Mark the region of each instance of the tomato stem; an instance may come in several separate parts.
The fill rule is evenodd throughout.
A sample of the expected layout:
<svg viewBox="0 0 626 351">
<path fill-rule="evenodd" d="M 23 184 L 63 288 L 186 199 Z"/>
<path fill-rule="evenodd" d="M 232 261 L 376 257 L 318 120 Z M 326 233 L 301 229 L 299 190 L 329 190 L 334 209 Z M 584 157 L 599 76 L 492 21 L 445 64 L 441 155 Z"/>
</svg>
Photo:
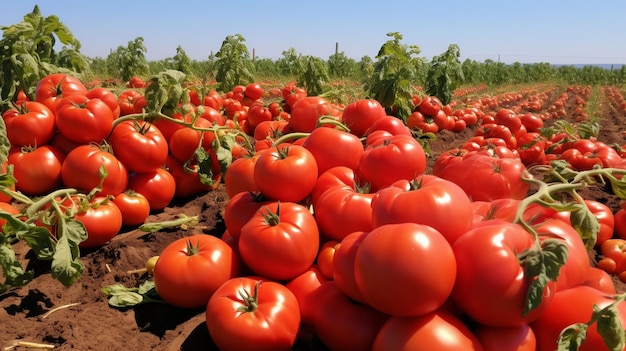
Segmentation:
<svg viewBox="0 0 626 351">
<path fill-rule="evenodd" d="M 242 312 L 253 312 L 257 309 L 259 304 L 258 301 L 258 297 L 259 287 L 263 282 L 262 280 L 258 280 L 255 285 L 252 295 L 245 289 L 240 289 L 239 294 L 242 299 L 244 304 L 237 309 L 237 311 Z"/>
</svg>

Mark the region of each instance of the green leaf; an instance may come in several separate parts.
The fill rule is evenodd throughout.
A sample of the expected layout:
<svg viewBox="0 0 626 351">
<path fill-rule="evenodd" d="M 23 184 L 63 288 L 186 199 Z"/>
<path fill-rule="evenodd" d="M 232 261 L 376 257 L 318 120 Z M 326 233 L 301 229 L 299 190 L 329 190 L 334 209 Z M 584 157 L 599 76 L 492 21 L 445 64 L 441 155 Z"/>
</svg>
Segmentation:
<svg viewBox="0 0 626 351">
<path fill-rule="evenodd" d="M 556 351 L 577 351 L 580 347 L 586 338 L 588 326 L 583 323 L 576 323 L 564 329 L 561 333 L 557 342 L 558 347 Z"/>
<path fill-rule="evenodd" d="M 111 285 L 102 288 L 102 292 L 109 297 L 109 304 L 114 307 L 123 308 L 132 307 L 142 303 L 160 301 L 156 299 L 158 297 L 155 286 L 154 281 L 148 280 L 143 283 L 137 288 L 128 288 L 123 285 L 118 283 Z"/>
<path fill-rule="evenodd" d="M 214 175 L 212 167 L 213 162 L 209 153 L 201 147 L 198 147 L 195 151 L 195 155 L 197 160 L 198 168 L 198 176 L 202 184 L 209 186 L 213 186 L 215 183 Z"/>
<path fill-rule="evenodd" d="M 30 271 L 25 272 L 22 266 L 18 260 L 16 260 L 15 253 L 11 245 L 5 243 L 5 244 L 0 245 L 0 267 L 2 268 L 5 278 L 5 282 L 0 285 L 0 293 L 1 293 L 11 288 L 16 287 L 24 286 L 30 282 L 34 278 L 34 273 Z"/>
<path fill-rule="evenodd" d="M 53 259 L 55 248 L 55 244 L 50 231 L 46 228 L 32 224 L 28 226 L 26 231 L 18 232 L 17 235 L 20 239 L 25 241 L 31 248 L 39 260 L 49 260 Z"/>
<path fill-rule="evenodd" d="M 598 332 L 607 346 L 609 350 L 618 351 L 622 351 L 626 346 L 626 335 L 625 333 L 619 317 L 619 313 L 615 304 L 612 304 L 600 310 L 597 306 L 594 306 L 594 314 L 598 317 L 597 322 L 597 328 Z"/>
<path fill-rule="evenodd" d="M 80 260 L 80 250 L 78 244 L 87 237 L 86 231 L 83 225 L 79 221 L 72 219 L 67 219 L 63 217 L 59 217 L 58 222 L 57 232 L 59 236 L 56 247 L 56 251 L 53 256 L 51 276 L 55 279 L 59 280 L 63 285 L 68 286 L 72 285 L 83 273 L 84 267 Z"/>
<path fill-rule="evenodd" d="M 543 299 L 543 293 L 550 280 L 554 281 L 558 278 L 561 268 L 567 260 L 568 252 L 567 246 L 562 242 L 557 239 L 547 239 L 542 242 L 542 247 L 534 247 L 525 251 L 520 254 L 520 261 L 523 262 L 526 279 L 530 280 L 523 312 L 524 316 L 540 305 Z"/>
<path fill-rule="evenodd" d="M 570 221 L 583 240 L 587 249 L 591 249 L 594 247 L 597 240 L 597 235 L 600 230 L 600 224 L 598 219 L 586 206 L 581 204 L 581 205 L 570 213 Z"/>
</svg>

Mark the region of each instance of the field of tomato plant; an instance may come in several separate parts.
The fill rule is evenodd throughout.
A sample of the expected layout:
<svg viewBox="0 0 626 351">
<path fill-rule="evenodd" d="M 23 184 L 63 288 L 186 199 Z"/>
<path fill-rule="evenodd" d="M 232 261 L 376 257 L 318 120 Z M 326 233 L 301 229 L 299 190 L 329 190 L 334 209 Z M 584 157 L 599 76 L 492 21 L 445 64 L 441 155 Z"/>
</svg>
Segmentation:
<svg viewBox="0 0 626 351">
<path fill-rule="evenodd" d="M 624 104 L 618 87 L 541 84 L 503 87 L 495 91 L 477 87 L 457 90 L 451 102 L 445 106 L 436 97 L 417 93 L 410 102 L 415 106 L 406 121 L 388 115 L 377 101 L 358 97 L 345 104 L 309 94 L 292 83 L 268 82 L 239 86 L 224 94 L 187 88 L 189 106 L 169 114 L 146 108 L 167 88 L 162 78 L 113 94 L 109 88 L 88 88 L 69 75 L 51 75 L 38 85 L 38 97 L 49 81 L 50 98 L 25 99 L 3 114 L 9 145 L 7 162 L 17 183 L 5 180 L 2 218 L 6 219 L 4 242 L 16 253 L 12 271 L 4 264 L 5 290 L 0 297 L 3 348 L 47 347 L 61 350 L 78 349 L 191 350 L 246 348 L 263 342 L 243 337 L 256 335 L 276 349 L 319 350 L 384 349 L 442 347 L 433 330 L 445 328 L 458 347 L 469 350 L 502 350 L 503 344 L 525 341 L 510 350 L 553 350 L 560 332 L 571 324 L 590 322 L 593 305 L 610 306 L 611 296 L 624 293 L 626 218 L 622 209 L 623 135 Z M 280 314 L 263 334 L 235 324 L 234 313 L 267 315 L 277 305 Z M 621 303 L 597 315 L 604 331 L 626 316 Z M 606 349 L 593 324 L 581 349 Z M 46 112 L 56 110 L 54 127 L 45 127 Z M 258 306 L 257 312 L 235 312 L 236 306 Z M 147 274 L 146 262 L 156 255 L 158 259 Z M 98 120 L 103 128 L 83 125 Z M 40 241 L 42 234 L 50 235 L 51 243 Z M 43 257 L 45 250 L 52 251 L 53 259 Z M 105 110 L 108 115 L 88 119 Z M 45 149 L 47 154 L 27 160 Z M 84 132 L 106 129 L 98 135 Z"/>
<path fill-rule="evenodd" d="M 402 43 L 400 33 L 389 33 L 375 61 L 351 62 L 338 52 L 327 61 L 287 51 L 275 62 L 250 60 L 242 35 L 227 36 L 220 51 L 205 65 L 191 62 L 180 48 L 174 59 L 148 67 L 141 37 L 103 59 L 87 59 L 78 52 L 79 44 L 55 16 L 43 17 L 37 7 L 19 25 L 2 28 L 0 149 L 0 345 L 3 349 L 108 350 L 481 350 L 489 351 L 618 350 L 625 349 L 626 295 L 626 135 L 623 128 L 626 106 L 622 84 L 626 69 L 612 71 L 557 69 L 545 65 L 500 67 L 458 61 L 460 48 L 453 44 L 429 63 L 419 57 L 419 47 Z M 289 79 L 253 79 L 264 66 Z M 66 45 L 60 53 L 53 52 L 54 37 Z"/>
</svg>

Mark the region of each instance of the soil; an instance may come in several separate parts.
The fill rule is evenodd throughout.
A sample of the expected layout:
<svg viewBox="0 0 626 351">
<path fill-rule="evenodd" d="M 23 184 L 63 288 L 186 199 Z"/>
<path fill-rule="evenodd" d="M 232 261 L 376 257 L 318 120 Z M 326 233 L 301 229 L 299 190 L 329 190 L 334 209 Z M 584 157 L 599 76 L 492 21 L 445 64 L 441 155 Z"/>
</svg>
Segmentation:
<svg viewBox="0 0 626 351">
<path fill-rule="evenodd" d="M 173 219 L 180 213 L 200 217 L 200 224 L 187 230 L 175 229 L 148 234 L 132 228 L 125 229 L 108 244 L 96 250 L 82 252 L 82 261 L 85 266 L 85 272 L 73 286 L 65 287 L 51 277 L 49 267 L 32 259 L 27 246 L 19 244 L 15 247 L 18 257 L 36 272 L 36 277 L 27 286 L 12 290 L 0 296 L 0 347 L 19 350 L 27 349 L 22 346 L 10 347 L 17 342 L 28 342 L 51 345 L 56 350 L 148 350 L 185 351 L 215 349 L 205 325 L 204 310 L 184 310 L 162 303 L 151 303 L 124 309 L 112 308 L 101 289 L 105 286 L 120 282 L 128 287 L 136 287 L 149 277 L 145 274 L 133 274 L 128 271 L 143 267 L 148 258 L 159 254 L 163 248 L 176 239 L 196 233 L 202 233 L 220 236 L 224 230 L 221 213 L 228 199 L 223 186 L 215 190 L 190 199 L 179 199 L 168 208 L 150 216 L 149 221 L 161 221 Z M 603 128 L 598 139 L 609 144 L 615 143 L 622 145 L 624 141 L 620 129 L 624 116 L 601 99 L 600 110 Z M 469 128 L 460 133 L 440 132 L 436 140 L 430 143 L 432 155 L 429 161 L 431 166 L 438 154 L 459 145 L 473 135 L 474 129 Z M 584 197 L 599 200 L 615 210 L 619 207 L 619 199 L 602 187 L 590 187 L 582 193 Z M 569 116 L 573 113 L 575 96 L 572 93 L 566 105 Z M 626 290 L 619 280 L 614 279 L 618 291 Z"/>
</svg>

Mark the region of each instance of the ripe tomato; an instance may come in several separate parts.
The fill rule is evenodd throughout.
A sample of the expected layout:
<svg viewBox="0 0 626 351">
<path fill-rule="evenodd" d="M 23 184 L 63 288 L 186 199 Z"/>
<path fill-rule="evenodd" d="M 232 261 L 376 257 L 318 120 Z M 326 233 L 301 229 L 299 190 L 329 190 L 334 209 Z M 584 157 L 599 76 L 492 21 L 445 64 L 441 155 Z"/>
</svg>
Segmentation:
<svg viewBox="0 0 626 351">
<path fill-rule="evenodd" d="M 575 323 L 586 323 L 590 320 L 592 312 L 595 308 L 602 308 L 615 301 L 601 291 L 588 286 L 580 285 L 568 289 L 557 292 L 549 305 L 537 320 L 531 323 L 537 342 L 537 351 L 548 351 L 556 348 L 558 338 L 563 329 Z M 597 322 L 588 327 L 585 340 L 578 350 L 583 351 L 598 351 L 609 350 L 597 331 Z M 617 307 L 619 319 L 622 325 L 626 325 L 626 303 L 620 302 Z"/>
<path fill-rule="evenodd" d="M 399 135 L 389 136 L 388 133 L 383 132 L 376 135 L 371 135 L 359 162 L 358 171 L 359 177 L 362 182 L 366 182 L 370 184 L 372 193 L 390 185 L 394 182 L 401 179 L 405 179 L 409 180 L 423 174 L 426 168 L 426 155 L 421 145 L 414 138 L 404 135 Z"/>
<path fill-rule="evenodd" d="M 315 96 L 309 96 L 301 99 L 296 102 L 291 110 L 291 117 L 289 120 L 289 124 L 292 130 L 296 132 L 311 132 L 318 127 L 318 123 L 321 116 L 328 116 L 334 118 L 335 120 L 339 120 L 341 115 L 341 111 L 323 97 Z"/>
<path fill-rule="evenodd" d="M 127 188 L 143 195 L 148 200 L 151 211 L 163 210 L 172 200 L 174 197 L 176 184 L 174 178 L 170 172 L 163 168 L 159 168 L 151 172 L 140 173 L 134 172 L 130 173 Z"/>
<path fill-rule="evenodd" d="M 74 95 L 64 98 L 57 103 L 57 109 L 55 113 L 55 120 L 58 131 L 70 139 L 85 144 L 92 142 L 99 143 L 109 135 L 113 127 L 114 117 L 110 107 L 103 101 L 97 98 L 89 98 L 84 95 Z"/>
<path fill-rule="evenodd" d="M 412 136 L 410 129 L 406 126 L 402 120 L 394 116 L 386 116 L 375 121 L 366 132 L 366 135 L 369 135 L 377 131 L 384 131 L 388 132 L 392 135 L 401 135 Z"/>
<path fill-rule="evenodd" d="M 250 277 L 238 277 L 227 281 L 217 289 L 208 302 L 206 309 L 206 324 L 211 338 L 219 349 L 223 351 L 255 350 L 280 351 L 286 351 L 291 350 L 295 343 L 301 320 L 298 302 L 294 294 L 284 285 L 270 281 L 264 281 Z"/>
<path fill-rule="evenodd" d="M 42 103 L 48 107 L 51 111 L 56 112 L 56 105 L 62 98 L 74 95 L 86 95 L 88 90 L 82 82 L 78 78 L 62 73 L 54 73 L 46 76 L 38 82 L 35 92 L 35 101 Z"/>
<path fill-rule="evenodd" d="M 516 112 L 510 109 L 503 108 L 498 110 L 494 116 L 494 123 L 506 126 L 510 131 L 514 134 L 518 132 L 522 126 L 522 121 Z"/>
<path fill-rule="evenodd" d="M 126 166 L 129 171 L 140 172 L 150 172 L 162 167 L 164 164 L 168 154 L 168 145 L 166 140 L 160 131 L 155 126 L 148 122 L 144 121 L 127 120 L 117 124 L 109 136 L 108 141 L 116 157 Z"/>
<path fill-rule="evenodd" d="M 258 188 L 263 194 L 272 199 L 282 201 L 297 202 L 306 198 L 314 188 L 318 173 L 318 167 L 315 158 L 312 153 L 302 146 L 296 145 L 288 145 L 284 146 L 272 147 L 260 152 L 254 168 L 254 180 Z"/>
<path fill-rule="evenodd" d="M 126 226 L 135 226 L 143 224 L 150 214 L 150 204 L 145 196 L 132 190 L 128 190 L 121 193 L 114 197 L 113 201 L 121 211 L 122 215 L 122 224 Z"/>
<path fill-rule="evenodd" d="M 144 95 L 138 90 L 130 89 L 121 92 L 118 96 L 118 104 L 120 108 L 120 116 L 124 116 L 138 112 L 135 109 L 135 102 Z"/>
<path fill-rule="evenodd" d="M 56 126 L 54 113 L 47 107 L 43 104 L 35 101 L 25 101 L 15 109 L 8 110 L 1 115 L 6 126 L 6 134 L 12 146 L 29 146 L 36 147 L 45 145 L 51 141 L 56 132 Z"/>
<path fill-rule="evenodd" d="M 229 232 L 231 237 L 238 241 L 240 235 L 241 229 L 253 216 L 264 205 L 268 203 L 268 199 L 264 197 L 259 193 L 255 193 L 247 191 L 243 191 L 236 194 L 226 203 L 223 214 L 224 223 L 226 228 Z"/>
<path fill-rule="evenodd" d="M 300 308 L 301 320 L 302 324 L 310 325 L 312 320 L 313 315 L 320 306 L 311 299 L 313 292 L 325 282 L 329 281 L 321 272 L 318 266 L 314 264 L 308 269 L 306 271 L 295 278 L 285 283 L 285 285 L 289 290 L 293 292 L 297 299 Z"/>
<path fill-rule="evenodd" d="M 434 117 L 437 113 L 443 109 L 443 105 L 439 98 L 435 96 L 427 96 L 422 98 L 417 108 L 420 112 L 426 116 Z"/>
<path fill-rule="evenodd" d="M 215 291 L 223 284 L 239 274 L 239 262 L 232 248 L 224 241 L 214 236 L 205 234 L 197 234 L 178 239 L 169 244 L 160 254 L 154 268 L 154 279 L 155 287 L 160 297 L 168 303 L 178 307 L 190 309 L 195 308 L 204 308 Z"/>
<path fill-rule="evenodd" d="M 132 76 L 125 86 L 128 88 L 143 88 L 146 86 L 146 82 L 140 77 L 138 76 Z"/>
<path fill-rule="evenodd" d="M 315 334 L 323 344 L 331 350 L 359 350 L 366 351 L 370 350 L 379 331 L 387 319 L 387 315 L 365 304 L 355 303 L 339 290 L 334 281 L 326 281 L 309 294 L 309 303 L 315 306 L 313 310 L 310 323 Z"/>
<path fill-rule="evenodd" d="M 325 237 L 336 240 L 341 240 L 347 235 L 356 231 L 369 231 L 373 229 L 372 218 L 372 201 L 374 194 L 372 193 L 362 192 L 354 183 L 350 185 L 338 186 L 334 186 L 330 188 L 317 198 L 314 207 L 314 215 L 318 224 L 320 231 Z"/>
<path fill-rule="evenodd" d="M 334 240 L 330 240 L 323 243 L 320 248 L 315 262 L 319 268 L 320 272 L 329 280 L 333 280 L 333 265 L 334 255 L 337 249 L 340 245 L 339 241 Z"/>
<path fill-rule="evenodd" d="M 224 176 L 225 188 L 227 195 L 231 198 L 240 192 L 257 192 L 258 190 L 254 178 L 254 168 L 259 154 L 254 155 L 249 157 L 236 158 L 229 166 Z"/>
<path fill-rule="evenodd" d="M 409 222 L 428 225 L 437 230 L 451 243 L 466 232 L 472 225 L 474 216 L 470 199 L 460 187 L 452 182 L 432 175 L 422 175 L 412 181 L 400 180 L 389 186 L 378 191 L 374 196 L 371 203 L 372 213 L 372 224 L 374 228 L 385 224 Z M 450 213 L 454 213 L 454 221 L 449 220 Z"/>
<path fill-rule="evenodd" d="M 342 116 L 343 123 L 349 128 L 349 132 L 360 138 L 365 135 L 370 126 L 376 121 L 387 116 L 386 111 L 378 101 L 373 99 L 360 99 L 349 104 L 343 109 Z"/>
<path fill-rule="evenodd" d="M 110 108 L 113 114 L 114 119 L 116 119 L 120 116 L 121 108 L 119 103 L 118 98 L 111 90 L 103 87 L 99 87 L 89 90 L 86 94 L 86 96 L 91 99 L 93 98 L 97 98 L 101 100 L 107 104 Z"/>
<path fill-rule="evenodd" d="M 61 174 L 62 166 L 65 158 L 65 154 L 57 148 L 51 145 L 44 145 L 37 148 L 21 147 L 23 148 L 12 148 L 8 156 L 8 164 L 13 165 L 14 169 L 13 174 L 17 181 L 15 185 L 16 190 L 20 191 L 28 195 L 44 195 L 60 187 L 63 183 Z"/>
<path fill-rule="evenodd" d="M 626 239 L 626 209 L 622 208 L 621 208 L 615 212 L 614 217 L 614 234 L 615 238 Z"/>
<path fill-rule="evenodd" d="M 271 202 L 264 205 L 255 213 L 241 229 L 238 244 L 239 251 L 242 259 L 255 273 L 273 280 L 290 280 L 307 270 L 314 262 L 318 252 L 320 243 L 318 227 L 312 213 L 304 206 L 294 202 Z"/>
<path fill-rule="evenodd" d="M 449 297 L 454 285 L 457 269 L 454 254 L 448 241 L 436 230 L 429 226 L 414 223 L 385 224 L 374 229 L 363 238 L 356 253 L 354 267 L 355 280 L 360 291 L 369 305 L 382 312 L 390 315 L 407 317 L 423 315 L 434 311 L 441 307 Z"/>
<path fill-rule="evenodd" d="M 253 82 L 245 86 L 244 95 L 246 97 L 252 100 L 256 100 L 260 99 L 263 95 L 264 91 L 261 85 L 258 83 Z"/>
<path fill-rule="evenodd" d="M 528 324 L 522 324 L 518 326 L 500 327 L 479 325 L 472 330 L 480 342 L 484 351 L 536 351 L 536 339 L 533 331 Z"/>
<path fill-rule="evenodd" d="M 498 158 L 479 153 L 465 155 L 460 162 L 450 162 L 446 165 L 433 170 L 433 175 L 452 181 L 461 187 L 473 201 L 489 201 L 501 198 L 506 198 L 521 199 L 526 197 L 529 188 L 529 184 L 522 179 L 523 172 L 527 169 L 519 159 L 509 158 Z"/>
<path fill-rule="evenodd" d="M 519 225 L 499 220 L 488 220 L 470 230 L 456 240 L 452 246 L 457 261 L 457 273 L 452 298 L 462 311 L 475 321 L 481 324 L 496 326 L 514 326 L 529 322 L 538 318 L 549 304 L 554 292 L 554 283 L 550 282 L 544 290 L 541 303 L 527 314 L 523 315 L 527 292 L 531 281 L 525 275 L 523 263 L 519 260 L 518 255 L 533 246 L 534 242 L 532 236 Z"/>
<path fill-rule="evenodd" d="M 165 167 L 172 176 L 175 182 L 174 193 L 174 198 L 186 198 L 210 191 L 220 185 L 221 174 L 217 173 L 212 180 L 212 184 L 208 185 L 201 182 L 198 167 L 196 164 L 190 164 L 186 166 L 181 162 L 171 155 L 166 158 Z"/>
<path fill-rule="evenodd" d="M 322 174 L 326 170 L 336 166 L 345 166 L 354 170 L 358 169 L 359 160 L 364 151 L 362 142 L 358 137 L 353 134 L 334 128 L 316 128 L 307 136 L 302 145 L 304 147 L 312 153 L 318 166 L 318 174 Z"/>
<path fill-rule="evenodd" d="M 597 289 L 603 292 L 608 295 L 616 295 L 616 288 L 612 278 L 611 274 L 596 266 L 592 266 L 587 269 L 587 273 L 586 278 L 581 285 L 589 286 L 593 288 Z"/>
<path fill-rule="evenodd" d="M 260 103 L 254 103 L 249 107 L 248 112 L 248 116 L 247 120 L 251 128 L 254 132 L 255 129 L 261 122 L 273 120 L 272 114 L 267 107 Z"/>
<path fill-rule="evenodd" d="M 335 251 L 333 258 L 333 279 L 339 289 L 347 296 L 353 300 L 365 304 L 366 302 L 365 298 L 358 288 L 354 273 L 355 258 L 360 244 L 369 232 L 353 232 L 344 237 Z"/>
<path fill-rule="evenodd" d="M 453 315 L 442 311 L 438 311 L 427 314 L 413 317 L 404 317 L 392 316 L 384 323 L 377 335 L 371 351 L 408 350 L 424 350 L 455 351 L 459 350 L 470 351 L 479 351 L 483 350 L 477 338 L 463 322 Z"/>
<path fill-rule="evenodd" d="M 79 211 L 73 218 L 83 224 L 87 233 L 87 239 L 80 243 L 79 247 L 84 249 L 95 248 L 102 246 L 112 239 L 119 233 L 122 226 L 122 215 L 120 209 L 111 201 L 107 198 L 100 197 L 96 197 L 91 200 L 87 209 L 83 211 Z"/>
<path fill-rule="evenodd" d="M 76 188 L 82 191 L 89 192 L 100 185 L 101 181 L 100 177 L 101 167 L 106 171 L 106 176 L 101 185 L 101 190 L 96 194 L 103 195 L 116 195 L 124 191 L 128 184 L 129 175 L 125 166 L 111 153 L 96 145 L 82 145 L 75 148 L 67 154 L 63 163 L 61 173 L 64 185 L 68 187 Z"/>
</svg>

